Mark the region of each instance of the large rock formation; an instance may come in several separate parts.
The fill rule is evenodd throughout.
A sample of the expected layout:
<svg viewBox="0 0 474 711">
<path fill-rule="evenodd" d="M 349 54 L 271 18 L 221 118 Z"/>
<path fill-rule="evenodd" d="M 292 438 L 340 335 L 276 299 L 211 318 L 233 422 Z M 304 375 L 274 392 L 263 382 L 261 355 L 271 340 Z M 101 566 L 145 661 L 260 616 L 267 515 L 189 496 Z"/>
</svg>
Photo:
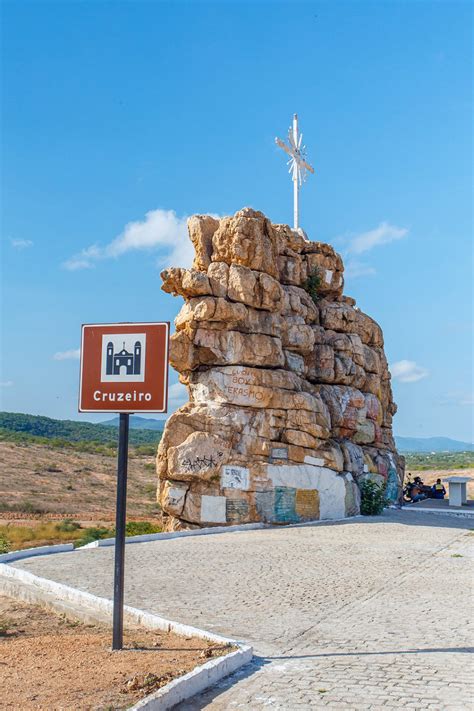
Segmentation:
<svg viewBox="0 0 474 711">
<path fill-rule="evenodd" d="M 171 363 L 189 389 L 189 401 L 169 418 L 158 451 L 159 498 L 168 526 L 233 524 L 260 521 L 278 523 L 347 517 L 359 513 L 360 497 L 358 483 L 367 476 L 385 482 L 388 499 L 398 499 L 403 478 L 403 459 L 397 455 L 392 434 L 392 417 L 395 412 L 381 328 L 357 308 L 354 300 L 343 295 L 343 262 L 330 245 L 309 241 L 286 225 L 273 224 L 261 213 L 248 208 L 220 220 L 207 216 L 193 216 L 187 225 L 196 252 L 192 269 L 171 268 L 162 273 L 164 291 L 184 297 L 185 303 L 175 321 L 176 332 L 171 339 Z"/>
</svg>

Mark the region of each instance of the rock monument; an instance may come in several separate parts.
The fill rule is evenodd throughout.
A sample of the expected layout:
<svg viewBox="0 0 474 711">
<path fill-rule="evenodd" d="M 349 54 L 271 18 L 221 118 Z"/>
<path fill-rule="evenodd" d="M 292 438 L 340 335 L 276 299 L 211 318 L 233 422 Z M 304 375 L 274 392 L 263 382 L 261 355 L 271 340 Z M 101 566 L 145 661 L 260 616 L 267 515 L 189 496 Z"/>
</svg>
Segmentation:
<svg viewBox="0 0 474 711">
<path fill-rule="evenodd" d="M 285 225 L 271 223 L 262 213 L 246 208 L 229 217 L 193 216 L 188 223 L 189 235 L 196 251 L 192 269 L 170 268 L 162 272 L 163 290 L 186 300 L 175 321 L 176 331 L 171 339 L 170 360 L 189 392 L 189 401 L 168 419 L 158 451 L 159 497 L 167 528 L 265 522 L 279 524 L 321 519 L 338 519 L 360 513 L 360 481 L 369 477 L 386 484 L 386 497 L 394 502 L 399 498 L 403 479 L 404 459 L 397 454 L 392 434 L 393 400 L 381 329 L 374 320 L 359 310 L 352 298 L 343 295 L 343 262 L 329 244 L 308 241 L 301 233 Z"/>
</svg>

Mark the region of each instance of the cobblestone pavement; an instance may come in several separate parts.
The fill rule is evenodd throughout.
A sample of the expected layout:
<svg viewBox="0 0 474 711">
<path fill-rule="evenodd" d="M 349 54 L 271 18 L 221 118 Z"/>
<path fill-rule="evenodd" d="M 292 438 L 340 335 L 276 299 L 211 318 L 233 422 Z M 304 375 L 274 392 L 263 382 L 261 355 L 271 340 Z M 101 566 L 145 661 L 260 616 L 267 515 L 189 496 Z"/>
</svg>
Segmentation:
<svg viewBox="0 0 474 711">
<path fill-rule="evenodd" d="M 249 709 L 272 709 L 289 710 L 320 708 L 357 710 L 400 709 L 468 711 L 473 708 L 470 685 L 473 669 L 469 646 L 472 635 L 472 544 L 474 540 L 468 519 L 403 511 L 391 511 L 378 518 L 360 518 L 341 523 L 325 523 L 312 526 L 268 529 L 138 544 L 127 546 L 126 603 L 252 643 L 256 656 L 253 663 L 201 696 L 178 707 L 183 711 Z M 16 566 L 103 596 L 112 595 L 113 548 L 101 548 L 17 562 Z"/>
</svg>

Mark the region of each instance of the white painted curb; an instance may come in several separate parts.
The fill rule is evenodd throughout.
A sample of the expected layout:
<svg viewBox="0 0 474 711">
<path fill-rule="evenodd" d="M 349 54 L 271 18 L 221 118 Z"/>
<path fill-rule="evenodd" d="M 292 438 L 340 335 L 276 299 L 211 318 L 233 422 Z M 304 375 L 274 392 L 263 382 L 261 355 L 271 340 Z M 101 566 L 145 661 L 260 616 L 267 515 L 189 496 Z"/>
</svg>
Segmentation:
<svg viewBox="0 0 474 711">
<path fill-rule="evenodd" d="M 253 656 L 253 648 L 232 639 L 190 626 L 181 624 L 129 606 L 124 606 L 124 621 L 142 626 L 148 629 L 157 629 L 187 637 L 195 637 L 219 644 L 231 644 L 238 649 L 224 656 L 209 661 L 163 687 L 156 692 L 143 699 L 130 708 L 151 711 L 166 711 L 182 701 L 200 693 L 220 680 L 250 662 Z M 24 570 L 3 564 L 0 568 L 0 591 L 31 602 L 47 603 L 50 607 L 62 609 L 62 602 L 76 617 L 88 619 L 95 617 L 99 619 L 106 617 L 111 620 L 113 608 L 112 601 L 35 575 Z"/>
<path fill-rule="evenodd" d="M 333 519 L 322 519 L 304 522 L 278 525 L 259 522 L 229 526 L 220 526 L 198 529 L 132 536 L 125 539 L 125 544 L 143 543 L 160 540 L 169 540 L 187 537 L 220 534 L 242 532 L 263 529 L 273 529 L 277 530 L 285 528 L 314 526 L 331 523 L 348 522 L 354 519 L 363 518 L 360 514 L 355 516 Z M 108 538 L 95 541 L 77 548 L 71 543 L 52 545 L 13 551 L 0 555 L 0 563 L 10 563 L 23 558 L 67 552 L 78 552 L 100 547 L 110 547 L 115 545 L 115 538 Z"/>
<path fill-rule="evenodd" d="M 270 524 L 258 523 L 253 523 L 228 526 L 221 526 L 199 529 L 195 529 L 179 531 L 150 534 L 146 534 L 128 537 L 126 539 L 126 544 L 139 543 L 161 540 L 166 540 L 191 536 L 206 535 L 260 529 L 270 527 Z M 79 551 L 99 547 L 115 546 L 115 538 L 108 538 L 95 541 L 75 549 Z"/>
<path fill-rule="evenodd" d="M 271 528 L 271 524 L 257 523 L 244 524 L 225 527 L 223 526 L 152 534 L 145 534 L 136 536 L 126 537 L 125 543 L 128 544 L 149 542 L 159 540 L 166 540 L 191 536 L 195 536 L 239 532 L 267 528 Z M 100 547 L 115 546 L 115 538 L 109 538 L 91 542 L 75 549 L 73 543 L 69 543 L 38 547 L 9 552 L 0 555 L 0 563 L 7 563 L 16 561 L 24 558 L 66 552 L 75 552 Z"/>
<path fill-rule="evenodd" d="M 25 558 L 64 552 L 69 552 L 74 550 L 74 545 L 70 542 L 65 544 L 60 544 L 37 547 L 14 551 L 0 555 L 0 563 L 6 563 Z"/>
<path fill-rule="evenodd" d="M 200 693 L 213 686 L 220 680 L 251 661 L 252 652 L 245 661 L 242 661 L 242 650 L 238 650 L 225 656 L 212 660 L 181 677 L 176 679 L 131 707 L 129 711 L 141 710 L 152 711 L 164 711 L 172 708 L 179 703 Z"/>
<path fill-rule="evenodd" d="M 426 513 L 441 515 L 456 516 L 470 518 L 474 518 L 474 510 L 461 510 L 457 509 L 455 510 L 443 509 L 429 508 L 425 507 L 421 508 L 416 508 L 409 505 L 408 506 L 404 506 L 399 510 L 407 512 Z"/>
</svg>

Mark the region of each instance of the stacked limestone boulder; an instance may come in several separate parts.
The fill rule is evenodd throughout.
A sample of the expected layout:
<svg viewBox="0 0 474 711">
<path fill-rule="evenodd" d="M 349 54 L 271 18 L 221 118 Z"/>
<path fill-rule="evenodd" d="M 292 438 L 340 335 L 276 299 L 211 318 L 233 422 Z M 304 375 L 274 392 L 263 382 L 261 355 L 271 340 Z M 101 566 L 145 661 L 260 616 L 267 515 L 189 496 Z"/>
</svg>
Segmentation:
<svg viewBox="0 0 474 711">
<path fill-rule="evenodd" d="M 343 295 L 343 262 L 330 245 L 309 241 L 286 225 L 273 224 L 261 213 L 247 208 L 220 220 L 207 216 L 193 216 L 187 225 L 196 252 L 192 269 L 171 268 L 162 273 L 164 291 L 184 297 L 185 303 L 175 321 L 176 331 L 171 339 L 170 360 L 189 390 L 189 402 L 169 418 L 158 451 L 159 498 L 168 527 L 223 525 L 252 522 L 285 523 L 309 520 L 342 518 L 360 513 L 359 482 L 367 477 L 386 482 L 386 494 L 393 502 L 399 498 L 403 477 L 403 459 L 397 454 L 392 434 L 392 417 L 395 412 L 381 328 L 355 306 L 355 301 Z M 317 298 L 308 286 L 309 276 L 318 275 Z"/>
</svg>

